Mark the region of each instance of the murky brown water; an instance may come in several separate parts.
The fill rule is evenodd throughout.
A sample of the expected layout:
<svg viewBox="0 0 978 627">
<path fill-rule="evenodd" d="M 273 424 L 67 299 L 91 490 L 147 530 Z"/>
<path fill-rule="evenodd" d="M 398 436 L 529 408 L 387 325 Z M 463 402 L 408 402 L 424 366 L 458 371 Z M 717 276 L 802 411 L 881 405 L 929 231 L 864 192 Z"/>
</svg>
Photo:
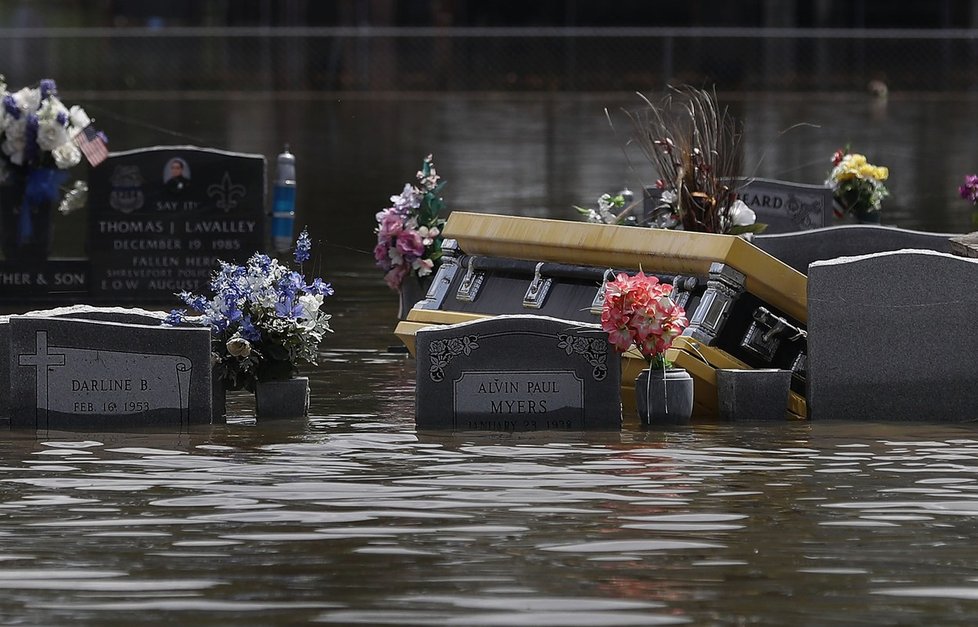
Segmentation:
<svg viewBox="0 0 978 627">
<path fill-rule="evenodd" d="M 631 417 L 621 433 L 459 435 L 415 432 L 413 417 L 414 360 L 389 350 L 395 298 L 372 283 L 366 268 L 336 277 L 335 327 L 313 376 L 310 419 L 256 422 L 248 395 L 231 396 L 229 423 L 182 434 L 10 433 L 0 446 L 0 624 L 180 624 L 555 625 L 746 624 L 971 624 L 977 605 L 978 439 L 974 426 L 811 423 L 698 425 L 668 430 L 645 430 Z"/>
<path fill-rule="evenodd" d="M 254 423 L 248 397 L 234 397 L 230 424 L 184 434 L 16 434 L 0 443 L 0 583 L 0 624 L 362 624 L 459 625 L 840 624 L 970 624 L 978 597 L 975 538 L 978 533 L 978 441 L 972 426 L 840 424 L 702 425 L 660 432 L 628 426 L 620 433 L 508 435 L 419 434 L 413 428 L 413 363 L 378 347 L 375 333 L 359 348 L 331 349 L 313 381 L 313 410 L 309 420 Z"/>
<path fill-rule="evenodd" d="M 434 152 L 450 207 L 574 219 L 571 208 L 625 183 L 635 188 L 648 178 L 631 170 L 600 109 L 611 104 L 598 97 L 543 97 L 481 100 L 444 98 L 420 101 L 165 103 L 102 103 L 106 108 L 190 134 L 219 147 L 274 155 L 281 141 L 291 141 L 300 163 L 300 218 L 320 241 L 318 267 L 337 289 L 327 305 L 337 332 L 324 343 L 321 365 L 312 372 L 312 412 L 308 420 L 255 423 L 251 398 L 232 395 L 230 423 L 183 434 L 9 433 L 0 449 L 0 625 L 285 624 L 513 625 L 796 624 L 971 624 L 978 607 L 978 430 L 973 426 L 831 423 L 697 425 L 673 430 L 643 430 L 631 418 L 621 433 L 509 435 L 418 434 L 413 427 L 414 360 L 391 350 L 396 303 L 370 262 L 373 214 L 412 177 L 425 153 Z M 933 230 L 968 231 L 971 210 L 954 199 L 958 177 L 978 163 L 968 127 L 976 117 L 974 101 L 891 101 L 881 114 L 862 99 L 800 101 L 769 96 L 737 104 L 757 124 L 748 155 L 764 158 L 757 175 L 818 183 L 833 149 L 848 141 L 891 166 L 893 199 L 887 210 L 897 224 Z M 167 142 L 165 137 L 116 121 L 114 150 Z"/>
</svg>

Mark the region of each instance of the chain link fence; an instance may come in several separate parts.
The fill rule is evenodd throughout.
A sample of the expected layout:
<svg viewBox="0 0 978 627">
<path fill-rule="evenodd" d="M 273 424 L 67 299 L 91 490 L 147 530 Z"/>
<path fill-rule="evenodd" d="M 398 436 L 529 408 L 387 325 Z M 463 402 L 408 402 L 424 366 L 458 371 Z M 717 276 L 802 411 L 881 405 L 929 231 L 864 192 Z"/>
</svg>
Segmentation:
<svg viewBox="0 0 978 627">
<path fill-rule="evenodd" d="M 179 92 L 189 97 L 231 92 L 434 92 L 561 91 L 575 92 L 651 91 L 673 84 L 715 86 L 718 91 L 850 91 L 866 89 L 871 80 L 897 91 L 969 92 L 978 88 L 978 30 L 906 30 L 683 28 L 668 29 L 518 28 L 188 28 L 0 29 L 0 68 L 12 86 L 35 83 L 42 76 L 56 77 L 62 89 L 73 92 Z"/>
</svg>

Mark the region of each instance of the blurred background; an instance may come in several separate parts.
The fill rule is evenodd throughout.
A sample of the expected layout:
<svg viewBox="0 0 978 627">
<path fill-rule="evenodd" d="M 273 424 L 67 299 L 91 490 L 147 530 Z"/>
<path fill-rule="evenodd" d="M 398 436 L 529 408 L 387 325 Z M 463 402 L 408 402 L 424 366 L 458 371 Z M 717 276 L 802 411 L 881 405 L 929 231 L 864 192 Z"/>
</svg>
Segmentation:
<svg viewBox="0 0 978 627">
<path fill-rule="evenodd" d="M 579 220 L 573 205 L 594 206 L 600 193 L 652 184 L 657 175 L 629 141 L 634 132 L 625 112 L 645 106 L 638 92 L 656 100 L 670 84 L 711 88 L 744 126 L 744 174 L 819 185 L 825 180 L 833 151 L 846 145 L 891 170 L 883 223 L 925 230 L 959 232 L 973 231 L 973 207 L 956 194 L 964 175 L 978 171 L 978 149 L 972 124 L 978 113 L 978 0 L 958 0 L 900 3 L 866 0 L 750 1 L 703 0 L 674 3 L 633 0 L 494 0 L 239 0 L 0 0 L 0 69 L 12 89 L 53 77 L 66 104 L 81 104 L 109 136 L 112 151 L 159 145 L 197 145 L 266 155 L 271 178 L 276 154 L 289 142 L 298 162 L 297 229 L 306 223 L 336 263 L 370 264 L 375 214 L 413 177 L 428 153 L 447 184 L 444 194 L 448 208 Z M 70 255 L 80 244 L 63 224 L 57 246 Z"/>
</svg>

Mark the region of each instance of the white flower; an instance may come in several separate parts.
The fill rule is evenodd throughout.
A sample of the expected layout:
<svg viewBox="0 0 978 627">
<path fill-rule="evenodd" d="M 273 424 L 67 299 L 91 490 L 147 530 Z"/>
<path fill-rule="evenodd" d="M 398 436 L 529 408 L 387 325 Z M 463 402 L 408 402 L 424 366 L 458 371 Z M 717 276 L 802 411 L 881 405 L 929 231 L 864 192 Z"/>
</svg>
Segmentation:
<svg viewBox="0 0 978 627">
<path fill-rule="evenodd" d="M 22 133 L 12 133 L 8 132 L 5 136 L 3 143 L 0 147 L 5 154 L 9 156 L 11 162 L 17 165 L 22 165 L 24 158 L 24 151 L 26 147 L 26 136 Z"/>
<path fill-rule="evenodd" d="M 77 165 L 81 160 L 82 155 L 80 150 L 73 142 L 69 141 L 51 150 L 51 153 L 57 168 L 62 169 L 66 169 Z"/>
<path fill-rule="evenodd" d="M 230 355 L 237 357 L 246 358 L 250 355 L 252 348 L 250 342 L 245 338 L 238 336 L 233 336 L 227 343 L 226 347 Z"/>
<path fill-rule="evenodd" d="M 26 87 L 13 94 L 14 101 L 23 114 L 32 113 L 39 109 L 41 101 L 40 89 Z M 21 115 L 21 119 L 26 116 Z"/>
<path fill-rule="evenodd" d="M 422 196 L 419 190 L 418 190 L 410 184 L 405 184 L 403 191 L 400 195 L 395 195 L 390 197 L 394 209 L 403 212 L 419 208 Z"/>
<path fill-rule="evenodd" d="M 77 105 L 70 107 L 69 116 L 72 126 L 79 129 L 83 129 L 91 124 L 91 120 L 83 108 Z"/>
<path fill-rule="evenodd" d="M 299 317 L 308 320 L 315 320 L 320 308 L 323 303 L 323 296 L 319 294 L 303 294 L 298 298 L 298 302 L 302 310 Z"/>
<path fill-rule="evenodd" d="M 418 276 L 426 276 L 431 274 L 433 269 L 434 264 L 432 260 L 428 259 L 416 259 L 412 264 L 412 268 L 417 271 Z"/>
<path fill-rule="evenodd" d="M 422 239 L 423 246 L 428 246 L 432 244 L 439 234 L 440 232 L 437 227 L 431 227 L 421 226 L 417 230 Z"/>
<path fill-rule="evenodd" d="M 601 216 L 595 210 L 588 208 L 586 216 L 586 221 L 590 223 L 602 223 L 603 221 Z"/>
<path fill-rule="evenodd" d="M 56 119 L 46 118 L 42 118 L 39 122 L 38 127 L 37 142 L 42 151 L 52 151 L 56 148 L 68 142 L 70 139 L 66 128 L 59 124 Z"/>
<path fill-rule="evenodd" d="M 754 224 L 756 219 L 755 212 L 748 207 L 744 202 L 738 199 L 732 203 L 728 211 L 728 216 L 731 222 L 732 226 L 750 226 Z"/>
</svg>

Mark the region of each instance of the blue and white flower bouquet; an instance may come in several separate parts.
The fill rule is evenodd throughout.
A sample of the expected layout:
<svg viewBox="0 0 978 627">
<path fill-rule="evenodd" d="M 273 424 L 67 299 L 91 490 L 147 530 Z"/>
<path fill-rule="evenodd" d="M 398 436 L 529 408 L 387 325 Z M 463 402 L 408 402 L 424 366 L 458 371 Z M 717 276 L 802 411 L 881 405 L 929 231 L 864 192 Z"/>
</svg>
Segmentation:
<svg viewBox="0 0 978 627">
<path fill-rule="evenodd" d="M 83 153 L 74 139 L 93 122 L 81 106 L 75 105 L 69 107 L 59 99 L 56 83 L 51 79 L 42 79 L 36 87 L 25 87 L 13 92 L 8 91 L 4 76 L 0 75 L 0 151 L 0 183 L 20 171 L 28 172 L 31 179 L 28 183 L 38 189 L 35 194 L 44 194 L 54 200 L 60 196 L 60 187 L 69 176 L 64 171 L 81 163 Z M 104 143 L 109 142 L 104 134 L 99 132 L 99 140 Z M 84 204 L 84 196 L 78 202 Z M 67 212 L 76 207 L 61 210 Z"/>
<path fill-rule="evenodd" d="M 2 247 L 6 257 L 46 257 L 50 244 L 50 229 L 49 214 L 55 205 L 65 215 L 85 205 L 88 184 L 81 180 L 75 181 L 71 187 L 65 185 L 69 178 L 68 170 L 79 164 L 85 155 L 94 166 L 107 155 L 105 135 L 94 130 L 91 119 L 80 106 L 67 106 L 59 99 L 55 81 L 46 78 L 36 85 L 9 92 L 4 77 L 0 74 L 0 194 L 2 217 Z M 99 157 L 93 157 L 94 146 L 98 146 Z"/>
<path fill-rule="evenodd" d="M 82 152 L 72 139 L 92 122 L 81 106 L 67 106 L 58 98 L 56 83 L 50 79 L 41 80 L 37 87 L 25 87 L 15 92 L 8 92 L 4 77 L 0 74 L 0 98 L 3 106 L 0 112 L 0 148 L 9 163 L 16 166 L 70 168 L 81 162 Z"/>
<path fill-rule="evenodd" d="M 246 389 L 253 392 L 258 381 L 287 379 L 295 375 L 300 363 L 317 364 L 318 348 L 325 334 L 332 331 L 329 325 L 330 316 L 322 308 L 324 298 L 333 294 L 332 286 L 317 277 L 308 283 L 300 271 L 292 270 L 265 254 L 254 253 L 244 266 L 222 262 L 211 281 L 212 297 L 183 292 L 177 295 L 190 309 L 201 314 L 199 318 L 187 318 L 187 309 L 174 309 L 163 324 L 176 325 L 187 322 L 209 325 L 212 332 L 212 358 L 215 363 L 214 376 L 222 379 L 227 389 Z M 294 257 L 299 264 L 309 259 L 311 244 L 307 230 L 303 229 L 297 241 Z"/>
</svg>

